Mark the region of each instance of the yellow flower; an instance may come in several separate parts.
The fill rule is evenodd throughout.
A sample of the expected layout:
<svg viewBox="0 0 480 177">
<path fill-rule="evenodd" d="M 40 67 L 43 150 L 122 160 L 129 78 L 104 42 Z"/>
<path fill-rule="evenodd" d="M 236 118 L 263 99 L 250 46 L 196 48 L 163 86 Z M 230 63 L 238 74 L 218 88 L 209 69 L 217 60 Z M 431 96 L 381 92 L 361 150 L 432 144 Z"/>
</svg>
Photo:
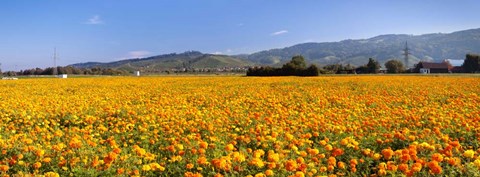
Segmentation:
<svg viewBox="0 0 480 177">
<path fill-rule="evenodd" d="M 466 150 L 463 154 L 464 157 L 470 158 L 474 158 L 475 152 L 476 151 L 470 150 Z"/>
<path fill-rule="evenodd" d="M 233 151 L 235 148 L 233 144 L 227 144 L 225 148 L 225 150 L 229 151 Z"/>
<path fill-rule="evenodd" d="M 142 168 L 143 171 L 150 171 L 151 169 L 150 165 L 143 165 Z"/>
<path fill-rule="evenodd" d="M 43 175 L 46 177 L 59 177 L 60 175 L 58 173 L 52 172 L 48 172 Z"/>
<path fill-rule="evenodd" d="M 473 163 L 476 167 L 480 169 L 480 159 L 476 159 Z"/>
</svg>

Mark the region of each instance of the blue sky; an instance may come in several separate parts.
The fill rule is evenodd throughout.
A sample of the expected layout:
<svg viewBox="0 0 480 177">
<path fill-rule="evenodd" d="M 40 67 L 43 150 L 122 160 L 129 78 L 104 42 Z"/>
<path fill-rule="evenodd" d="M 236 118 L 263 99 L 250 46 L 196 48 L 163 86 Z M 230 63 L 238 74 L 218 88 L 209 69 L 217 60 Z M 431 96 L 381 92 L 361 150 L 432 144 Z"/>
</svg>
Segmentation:
<svg viewBox="0 0 480 177">
<path fill-rule="evenodd" d="M 52 0 L 6 0 L 0 2 L 0 63 L 3 71 L 53 66 L 53 49 L 57 47 L 58 57 L 58 65 L 66 65 L 80 62 L 95 61 L 104 62 L 136 57 L 141 57 L 192 50 L 208 53 L 236 54 L 249 53 L 275 48 L 281 48 L 304 42 L 332 42 L 347 39 L 359 39 L 368 38 L 383 34 L 404 34 L 447 33 L 464 29 L 480 28 L 480 14 L 478 10 L 480 1 L 476 0 L 300 0 L 90 0 L 74 1 Z"/>
</svg>

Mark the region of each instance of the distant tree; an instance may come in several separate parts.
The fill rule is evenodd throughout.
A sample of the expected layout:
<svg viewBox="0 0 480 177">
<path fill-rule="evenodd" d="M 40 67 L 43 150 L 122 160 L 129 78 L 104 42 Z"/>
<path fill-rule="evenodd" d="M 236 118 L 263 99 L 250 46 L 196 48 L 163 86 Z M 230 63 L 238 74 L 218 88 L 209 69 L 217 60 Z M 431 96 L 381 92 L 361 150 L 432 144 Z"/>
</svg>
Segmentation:
<svg viewBox="0 0 480 177">
<path fill-rule="evenodd" d="M 42 75 L 42 73 L 43 73 L 48 69 L 43 70 L 45 69 L 38 68 L 34 68 L 36 69 L 32 69 L 34 70 L 33 74 L 36 75 Z M 49 69 L 52 70 L 52 68 Z M 50 75 L 50 74 L 51 73 L 47 74 Z"/>
<path fill-rule="evenodd" d="M 480 71 L 480 55 L 472 54 L 467 54 L 463 64 L 462 66 L 465 72 L 472 73 Z"/>
<path fill-rule="evenodd" d="M 309 66 L 304 72 L 304 76 L 318 76 L 320 72 L 320 69 L 315 65 L 313 64 Z"/>
<path fill-rule="evenodd" d="M 368 68 L 366 65 L 362 65 L 364 66 L 361 66 L 355 69 L 356 73 L 359 74 L 365 74 L 369 73 Z"/>
<path fill-rule="evenodd" d="M 397 60 L 390 60 L 386 62 L 385 65 L 386 68 L 388 73 L 400 73 L 405 71 L 405 68 L 402 62 Z"/>
<path fill-rule="evenodd" d="M 369 58 L 369 61 L 366 66 L 367 66 L 368 70 L 368 73 L 378 73 L 380 68 L 380 64 L 372 58 Z"/>
<path fill-rule="evenodd" d="M 8 77 L 17 76 L 17 73 L 13 71 L 5 71 L 7 72 L 3 73 L 3 75 L 10 76 Z"/>
<path fill-rule="evenodd" d="M 38 74 L 34 74 L 37 75 L 53 75 L 54 71 L 54 68 L 52 67 L 47 67 L 49 68 L 45 68 L 42 73 Z"/>
<path fill-rule="evenodd" d="M 292 57 L 291 61 L 289 63 L 293 64 L 296 69 L 306 69 L 306 65 L 307 67 L 304 57 L 301 55 L 297 55 L 293 57 Z"/>
</svg>

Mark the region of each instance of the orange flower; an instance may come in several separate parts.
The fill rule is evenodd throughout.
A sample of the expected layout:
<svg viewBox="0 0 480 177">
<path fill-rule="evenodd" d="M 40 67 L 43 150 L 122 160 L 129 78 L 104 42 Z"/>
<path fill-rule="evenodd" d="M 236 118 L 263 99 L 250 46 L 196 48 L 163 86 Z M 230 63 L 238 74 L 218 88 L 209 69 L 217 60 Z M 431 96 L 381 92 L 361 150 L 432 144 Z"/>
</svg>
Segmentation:
<svg viewBox="0 0 480 177">
<path fill-rule="evenodd" d="M 33 165 L 34 170 L 35 169 L 38 169 L 43 165 L 39 162 L 35 162 Z"/>
<path fill-rule="evenodd" d="M 346 169 L 344 168 L 346 167 L 344 162 L 338 162 L 337 164 L 338 168 L 342 169 Z"/>
<path fill-rule="evenodd" d="M 9 170 L 9 166 L 5 165 L 0 165 L 0 171 L 5 172 Z"/>
<path fill-rule="evenodd" d="M 80 148 L 82 146 L 82 142 L 76 138 L 72 138 L 69 143 L 69 147 L 74 148 Z"/>
<path fill-rule="evenodd" d="M 439 162 L 442 162 L 443 160 L 443 156 L 442 155 L 438 153 L 434 153 L 432 156 L 432 160 Z"/>
<path fill-rule="evenodd" d="M 286 170 L 289 171 L 295 171 L 297 167 L 297 162 L 293 160 L 287 160 L 284 165 Z"/>
<path fill-rule="evenodd" d="M 208 143 L 203 141 L 201 142 L 199 142 L 199 147 L 205 149 L 208 147 Z"/>
<path fill-rule="evenodd" d="M 329 165 L 335 166 L 336 165 L 336 161 L 335 157 L 329 157 L 328 160 L 327 159 Z"/>
<path fill-rule="evenodd" d="M 417 162 L 418 163 L 414 163 L 412 166 L 412 171 L 416 172 L 420 172 L 422 168 L 422 164 Z"/>
<path fill-rule="evenodd" d="M 398 166 L 398 170 L 399 170 L 405 173 L 407 170 L 408 172 L 408 165 L 403 163 L 399 165 Z"/>
<path fill-rule="evenodd" d="M 274 172 L 273 171 L 269 169 L 270 170 L 266 170 L 265 173 L 266 176 L 273 176 L 274 174 Z"/>
<path fill-rule="evenodd" d="M 394 151 L 390 149 L 383 149 L 382 152 L 383 157 L 387 160 L 392 159 L 390 158 L 394 155 Z"/>
<path fill-rule="evenodd" d="M 225 148 L 225 150 L 229 151 L 233 151 L 235 148 L 233 144 L 227 144 Z"/>
<path fill-rule="evenodd" d="M 124 173 L 125 172 L 124 168 L 120 168 L 118 169 L 117 170 L 117 174 L 120 175 Z"/>
<path fill-rule="evenodd" d="M 439 165 L 437 161 L 430 161 L 432 162 L 428 162 L 427 165 L 429 168 L 431 173 L 435 174 L 439 174 L 442 173 L 442 167 L 440 166 Z"/>
<path fill-rule="evenodd" d="M 332 157 L 333 155 L 334 157 L 342 155 L 344 152 L 343 150 L 339 148 L 335 148 L 332 153 Z"/>
<path fill-rule="evenodd" d="M 203 165 L 207 164 L 207 160 L 206 157 L 202 156 L 197 159 L 197 164 L 202 165 Z"/>
</svg>

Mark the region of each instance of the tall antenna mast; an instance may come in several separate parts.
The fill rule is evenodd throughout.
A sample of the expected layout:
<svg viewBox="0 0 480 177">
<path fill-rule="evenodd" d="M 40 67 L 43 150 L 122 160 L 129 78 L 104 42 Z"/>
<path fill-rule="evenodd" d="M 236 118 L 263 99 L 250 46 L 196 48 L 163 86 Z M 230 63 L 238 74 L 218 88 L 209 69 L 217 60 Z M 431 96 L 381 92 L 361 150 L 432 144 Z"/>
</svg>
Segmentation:
<svg viewBox="0 0 480 177">
<path fill-rule="evenodd" d="M 403 53 L 404 57 L 405 63 L 406 66 L 404 67 L 408 68 L 409 64 L 409 54 L 410 54 L 407 41 L 405 43 L 404 55 Z"/>
<path fill-rule="evenodd" d="M 56 47 L 54 47 L 54 53 L 53 58 L 54 62 L 53 73 L 51 74 L 56 75 L 57 75 L 57 69 L 56 62 L 57 58 L 56 51 Z"/>
</svg>

